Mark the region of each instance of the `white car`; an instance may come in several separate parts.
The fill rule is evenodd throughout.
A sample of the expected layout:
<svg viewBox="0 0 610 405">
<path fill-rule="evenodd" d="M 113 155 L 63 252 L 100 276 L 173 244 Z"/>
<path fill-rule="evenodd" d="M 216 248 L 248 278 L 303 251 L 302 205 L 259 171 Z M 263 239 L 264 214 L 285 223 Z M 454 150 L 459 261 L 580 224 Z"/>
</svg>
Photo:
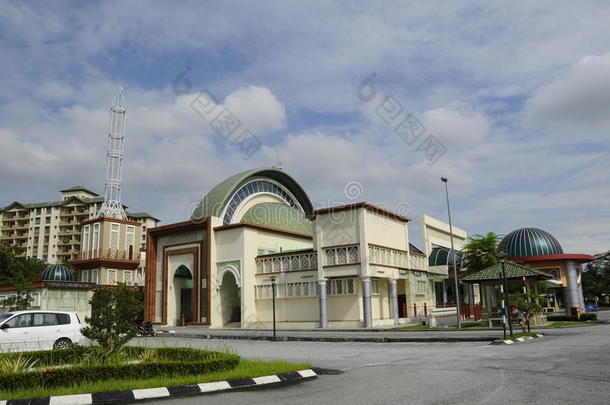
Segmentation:
<svg viewBox="0 0 610 405">
<path fill-rule="evenodd" d="M 48 350 L 66 348 L 73 343 L 84 344 L 86 339 L 82 334 L 80 321 L 76 312 L 27 310 L 10 312 L 0 315 L 0 352 Z"/>
</svg>

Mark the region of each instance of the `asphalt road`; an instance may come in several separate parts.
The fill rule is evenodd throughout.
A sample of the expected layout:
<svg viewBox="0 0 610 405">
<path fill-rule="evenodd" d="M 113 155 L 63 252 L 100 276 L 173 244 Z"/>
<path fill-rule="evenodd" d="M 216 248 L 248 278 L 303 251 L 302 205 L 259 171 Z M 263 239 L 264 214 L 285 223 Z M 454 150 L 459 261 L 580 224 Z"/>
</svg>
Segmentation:
<svg viewBox="0 0 610 405">
<path fill-rule="evenodd" d="M 332 343 L 241 341 L 160 338 L 144 340 L 150 344 L 177 345 L 212 348 L 230 346 L 242 357 L 264 359 L 282 359 L 298 362 L 311 362 L 314 366 L 341 370 L 342 374 L 321 376 L 314 380 L 290 386 L 252 391 L 232 392 L 159 401 L 152 403 L 201 404 L 383 404 L 415 403 L 420 404 L 575 404 L 609 404 L 610 398 L 610 325 L 595 325 L 586 327 L 554 330 L 552 336 L 514 345 L 490 345 L 483 343 Z"/>
</svg>

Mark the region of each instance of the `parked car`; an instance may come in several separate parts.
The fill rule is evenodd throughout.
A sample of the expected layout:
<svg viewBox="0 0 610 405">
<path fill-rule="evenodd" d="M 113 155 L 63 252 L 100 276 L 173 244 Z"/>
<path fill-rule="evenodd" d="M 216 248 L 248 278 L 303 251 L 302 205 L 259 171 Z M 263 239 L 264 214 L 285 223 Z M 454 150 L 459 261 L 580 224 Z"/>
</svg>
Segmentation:
<svg viewBox="0 0 610 405">
<path fill-rule="evenodd" d="M 86 339 L 82 334 L 80 321 L 76 312 L 27 310 L 10 312 L 0 315 L 0 351 L 29 351 L 59 349 L 68 347 L 73 343 L 84 344 Z"/>
</svg>

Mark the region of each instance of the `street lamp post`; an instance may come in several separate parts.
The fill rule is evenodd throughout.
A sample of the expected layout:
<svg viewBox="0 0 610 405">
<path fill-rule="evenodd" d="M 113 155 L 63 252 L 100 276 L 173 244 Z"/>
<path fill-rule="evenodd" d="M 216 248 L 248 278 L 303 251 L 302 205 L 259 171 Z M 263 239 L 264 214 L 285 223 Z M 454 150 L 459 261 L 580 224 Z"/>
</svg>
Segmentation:
<svg viewBox="0 0 610 405">
<path fill-rule="evenodd" d="M 499 256 L 501 261 L 501 270 L 503 299 L 505 316 L 506 316 L 509 328 L 510 336 L 513 337 L 513 332 L 511 316 L 511 310 L 509 296 L 508 285 L 508 281 L 506 273 L 505 265 L 506 253 L 502 252 Z M 504 324 L 504 333 L 506 338 L 506 327 Z"/>
<path fill-rule="evenodd" d="M 457 328 L 460 329 L 461 327 L 461 313 L 460 302 L 459 285 L 458 281 L 455 254 L 453 239 L 453 233 L 452 226 L 448 193 L 448 188 L 447 184 L 448 180 L 446 177 L 441 177 L 441 181 L 445 184 L 446 197 L 447 205 L 448 217 L 450 232 L 451 251 L 454 282 L 456 302 L 457 320 Z"/>
<path fill-rule="evenodd" d="M 276 279 L 275 277 L 271 277 L 272 285 L 272 301 L 273 331 L 273 341 L 276 341 L 276 307 L 275 303 L 276 295 Z"/>
</svg>

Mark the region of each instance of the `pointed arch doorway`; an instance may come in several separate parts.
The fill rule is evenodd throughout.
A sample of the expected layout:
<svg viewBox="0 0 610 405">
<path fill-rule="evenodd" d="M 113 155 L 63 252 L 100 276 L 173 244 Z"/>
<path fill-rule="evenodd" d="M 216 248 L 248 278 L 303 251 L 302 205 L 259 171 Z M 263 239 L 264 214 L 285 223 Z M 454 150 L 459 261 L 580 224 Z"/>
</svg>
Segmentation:
<svg viewBox="0 0 610 405">
<path fill-rule="evenodd" d="M 180 265 L 175 272 L 173 282 L 173 288 L 175 292 L 175 297 L 176 313 L 179 325 L 180 324 L 188 322 L 192 322 L 192 288 L 193 286 L 192 273 L 188 267 L 184 265 Z"/>
<path fill-rule="evenodd" d="M 223 326 L 234 327 L 241 327 L 241 294 L 238 275 L 236 273 L 236 269 L 227 266 L 222 273 L 220 292 L 222 311 L 222 320 Z"/>
</svg>

